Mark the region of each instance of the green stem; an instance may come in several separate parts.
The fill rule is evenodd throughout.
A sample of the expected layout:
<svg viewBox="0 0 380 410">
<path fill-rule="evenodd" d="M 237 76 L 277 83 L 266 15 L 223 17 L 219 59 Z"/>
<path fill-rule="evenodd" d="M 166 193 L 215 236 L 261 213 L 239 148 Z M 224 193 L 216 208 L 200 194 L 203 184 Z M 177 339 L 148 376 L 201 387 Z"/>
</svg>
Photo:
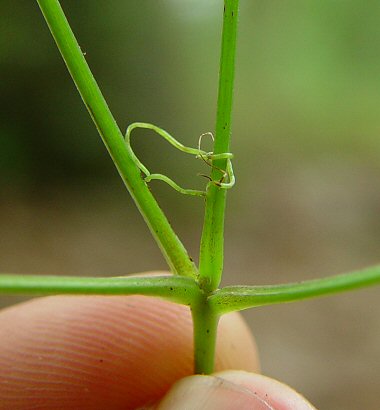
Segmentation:
<svg viewBox="0 0 380 410">
<path fill-rule="evenodd" d="M 200 301 L 192 306 L 192 313 L 194 333 L 194 370 L 195 374 L 211 374 L 214 370 L 215 352 L 219 315 L 212 310 L 207 302 L 206 298 L 202 297 Z"/>
<path fill-rule="evenodd" d="M 234 286 L 226 287 L 217 291 L 209 297 L 209 303 L 213 310 L 219 314 L 224 314 L 233 311 L 238 311 L 253 307 L 290 302 L 347 291 L 369 286 L 376 284 L 380 284 L 380 265 L 362 270 L 321 279 L 317 279 L 308 281 L 280 285 L 258 286 Z"/>
<path fill-rule="evenodd" d="M 0 294 L 33 294 L 44 295 L 65 294 L 110 295 L 131 295 L 135 294 L 160 297 L 171 301 L 191 306 L 194 300 L 198 298 L 200 291 L 196 282 L 190 278 L 175 276 L 159 276 L 147 277 L 143 276 L 135 277 L 99 278 L 72 277 L 56 276 L 34 275 L 14 275 L 0 274 Z"/>
<path fill-rule="evenodd" d="M 219 154 L 229 152 L 233 95 L 237 29 L 239 0 L 224 0 L 223 28 L 220 64 L 218 100 L 214 150 L 214 154 Z M 219 285 L 223 268 L 224 226 L 224 218 L 226 198 L 226 190 L 219 187 L 214 184 L 209 184 L 207 189 L 205 214 L 200 251 L 200 284 L 206 292 L 215 290 Z M 212 180 L 219 180 L 222 176 L 220 169 L 225 170 L 227 163 L 226 159 L 213 160 Z"/>
<path fill-rule="evenodd" d="M 140 174 L 140 170 L 135 164 L 131 150 L 125 143 L 121 132 L 113 117 L 103 96 L 94 78 L 72 31 L 61 7 L 58 0 L 37 0 L 59 49 L 73 79 L 88 110 L 125 184 L 144 218 L 170 266 L 173 271 L 180 275 L 196 277 L 197 271 L 185 248 L 174 232 L 169 223 Z"/>
</svg>

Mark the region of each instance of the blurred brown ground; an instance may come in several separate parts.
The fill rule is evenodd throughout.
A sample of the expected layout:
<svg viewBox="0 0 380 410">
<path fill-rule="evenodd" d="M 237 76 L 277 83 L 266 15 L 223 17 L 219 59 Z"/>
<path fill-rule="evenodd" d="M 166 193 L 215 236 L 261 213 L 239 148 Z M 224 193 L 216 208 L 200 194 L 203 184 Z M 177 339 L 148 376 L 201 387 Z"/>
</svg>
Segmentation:
<svg viewBox="0 0 380 410">
<path fill-rule="evenodd" d="M 229 193 L 226 230 L 226 255 L 224 284 L 270 284 L 326 276 L 379 263 L 380 219 L 380 8 L 376 2 L 363 6 L 361 2 L 271 2 L 242 0 L 232 148 L 238 185 Z M 20 273 L 110 276 L 166 268 L 165 263 L 120 181 L 69 79 L 34 3 L 4 0 L 0 17 L 0 272 Z M 216 92 L 220 21 L 220 1 L 177 0 L 128 2 L 67 1 L 64 5 L 86 55 L 123 130 L 130 121 L 148 121 L 158 123 L 188 145 L 195 145 L 199 134 L 213 129 Z M 380 288 L 374 288 L 316 300 L 250 310 L 244 314 L 257 337 L 264 373 L 285 382 L 302 392 L 318 409 L 335 410 L 379 409 L 380 394 Z M 203 180 L 195 177 L 200 165 L 178 154 L 154 137 L 137 133 L 133 141 L 136 151 L 151 168 L 168 174 L 187 187 L 202 186 Z M 183 197 L 157 182 L 151 186 L 174 226 L 196 260 L 202 218 L 202 199 Z M 0 297 L 2 307 L 23 299 L 18 296 Z"/>
</svg>

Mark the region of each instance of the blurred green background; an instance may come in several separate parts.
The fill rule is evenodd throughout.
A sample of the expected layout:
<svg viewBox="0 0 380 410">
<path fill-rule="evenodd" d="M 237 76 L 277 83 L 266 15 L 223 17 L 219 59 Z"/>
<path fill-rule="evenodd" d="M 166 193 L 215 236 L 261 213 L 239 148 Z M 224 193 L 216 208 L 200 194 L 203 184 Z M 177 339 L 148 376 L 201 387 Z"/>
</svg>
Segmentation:
<svg viewBox="0 0 380 410">
<path fill-rule="evenodd" d="M 225 284 L 257 284 L 296 281 L 355 269 L 379 262 L 380 217 L 380 2 L 376 1 L 287 1 L 241 0 L 241 5 L 232 146 L 237 185 L 229 194 L 226 230 Z M 81 275 L 118 275 L 167 267 L 121 182 L 68 75 L 35 1 L 1 0 L 0 15 L 0 272 Z M 222 0 L 168 0 L 110 1 L 66 0 L 61 2 L 97 79 L 122 130 L 135 120 L 159 124 L 187 145 L 196 145 L 199 135 L 214 128 Z M 288 383 L 309 398 L 317 408 L 336 410 L 378 409 L 380 382 L 380 292 L 378 288 L 313 301 L 257 309 L 244 313 L 257 338 L 264 373 Z M 185 187 L 202 187 L 206 182 L 195 174 L 206 169 L 201 164 L 178 153 L 153 134 L 138 131 L 132 140 L 136 152 L 153 171 L 166 173 Z M 156 180 L 151 186 L 172 223 L 196 259 L 203 214 L 202 199 L 181 196 Z M 2 297 L 2 306 L 22 299 L 14 297 Z"/>
</svg>

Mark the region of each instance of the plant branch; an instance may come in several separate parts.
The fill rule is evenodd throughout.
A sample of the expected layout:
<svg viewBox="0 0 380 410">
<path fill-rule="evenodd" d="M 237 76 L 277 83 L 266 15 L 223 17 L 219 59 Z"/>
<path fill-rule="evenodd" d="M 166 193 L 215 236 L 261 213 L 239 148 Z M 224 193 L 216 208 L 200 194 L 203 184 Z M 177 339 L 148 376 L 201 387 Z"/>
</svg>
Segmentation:
<svg viewBox="0 0 380 410">
<path fill-rule="evenodd" d="M 194 333 L 194 374 L 211 374 L 214 370 L 215 354 L 217 331 L 219 316 L 214 310 L 210 309 L 207 299 L 199 298 L 199 303 L 194 303 L 191 310 L 192 314 Z"/>
<path fill-rule="evenodd" d="M 215 291 L 209 298 L 209 303 L 212 309 L 218 314 L 223 314 L 234 311 L 238 311 L 259 306 L 291 302 L 335 293 L 348 291 L 376 284 L 380 284 L 380 266 L 376 266 L 345 274 L 336 275 L 331 277 L 281 285 L 255 286 L 231 286 Z"/>
<path fill-rule="evenodd" d="M 72 31 L 61 7 L 58 0 L 37 0 L 53 36 L 71 75 L 86 106 L 118 170 L 120 175 L 144 218 L 173 272 L 180 275 L 196 277 L 197 273 L 196 268 L 183 245 L 174 232 L 169 223 L 140 174 L 140 171 L 133 159 L 131 150 L 124 141 L 123 136 L 94 78 Z"/>
<path fill-rule="evenodd" d="M 16 275 L 0 274 L 0 294 L 33 294 L 44 295 L 67 294 L 108 295 L 132 295 L 134 294 L 159 297 L 178 303 L 190 306 L 194 300 L 196 300 L 200 292 L 198 285 L 193 279 L 184 277 L 174 276 L 151 276 L 104 278 L 71 277 L 59 276 L 31 275 Z"/>
<path fill-rule="evenodd" d="M 216 126 L 214 150 L 214 154 L 229 153 L 234 79 L 237 29 L 239 0 L 224 0 L 223 26 L 220 65 Z M 224 226 L 224 218 L 226 198 L 226 190 L 221 188 L 214 184 L 208 184 L 206 199 L 206 205 L 204 223 L 201 241 L 200 254 L 200 285 L 207 291 L 214 291 L 219 285 L 223 268 Z M 213 160 L 213 167 L 211 179 L 215 181 L 220 180 L 223 176 L 220 170 L 225 171 L 227 166 L 227 159 Z"/>
</svg>

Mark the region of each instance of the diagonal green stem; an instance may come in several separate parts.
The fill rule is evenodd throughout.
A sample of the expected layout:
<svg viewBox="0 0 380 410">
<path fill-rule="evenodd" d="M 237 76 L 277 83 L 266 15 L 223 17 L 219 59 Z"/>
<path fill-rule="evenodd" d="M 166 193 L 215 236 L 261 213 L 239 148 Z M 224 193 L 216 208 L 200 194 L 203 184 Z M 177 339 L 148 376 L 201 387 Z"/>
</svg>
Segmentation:
<svg viewBox="0 0 380 410">
<path fill-rule="evenodd" d="M 56 276 L 34 275 L 14 275 L 0 274 L 0 294 L 27 294 L 50 295 L 59 294 L 116 295 L 131 295 L 135 294 L 160 297 L 178 303 L 190 306 L 198 298 L 200 291 L 196 282 L 190 278 L 175 276 L 159 276 L 147 277 L 143 276 L 135 277 L 99 278 L 73 277 Z"/>
<path fill-rule="evenodd" d="M 215 135 L 214 154 L 219 154 L 229 152 L 233 95 L 237 29 L 239 0 L 224 0 L 223 26 L 219 80 L 219 88 L 217 108 L 216 130 Z M 200 282 L 205 291 L 214 291 L 219 285 L 223 269 L 224 225 L 224 218 L 226 198 L 226 190 L 221 188 L 214 184 L 209 184 L 207 189 L 205 214 L 200 251 Z M 213 170 L 211 176 L 211 180 L 219 180 L 222 175 L 220 170 L 226 170 L 227 164 L 227 159 L 213 160 Z"/>
<path fill-rule="evenodd" d="M 291 302 L 341 292 L 348 291 L 376 284 L 380 284 L 380 266 L 375 266 L 361 270 L 344 274 L 336 275 L 331 277 L 295 283 L 279 285 L 257 286 L 231 286 L 218 290 L 211 295 L 208 300 L 211 307 L 217 314 L 223 314 L 259 306 Z"/>
<path fill-rule="evenodd" d="M 72 77 L 91 116 L 124 182 L 145 220 L 172 270 L 180 275 L 196 277 L 197 271 L 185 248 L 174 232 L 169 223 L 140 174 L 140 170 L 136 165 L 131 151 L 124 141 L 123 136 L 113 117 L 103 96 L 94 78 L 72 31 L 61 7 L 58 0 L 37 0 L 59 49 Z"/>
</svg>

